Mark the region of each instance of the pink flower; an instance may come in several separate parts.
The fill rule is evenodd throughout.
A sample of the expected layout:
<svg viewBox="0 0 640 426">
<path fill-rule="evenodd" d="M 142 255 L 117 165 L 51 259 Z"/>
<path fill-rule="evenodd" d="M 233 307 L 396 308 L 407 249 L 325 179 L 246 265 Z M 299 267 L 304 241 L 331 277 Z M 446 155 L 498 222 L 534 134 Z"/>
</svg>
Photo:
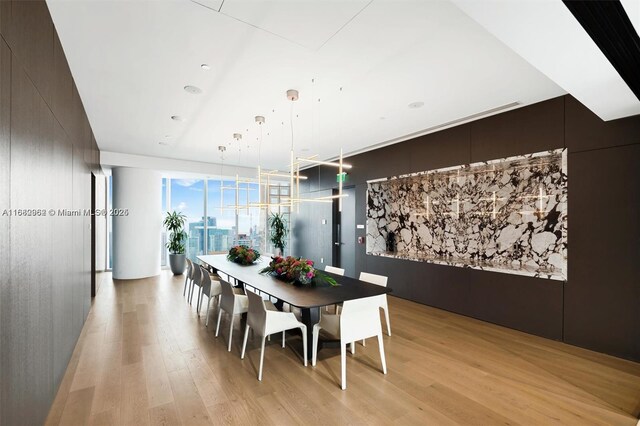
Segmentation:
<svg viewBox="0 0 640 426">
<path fill-rule="evenodd" d="M 313 266 L 314 262 L 311 260 L 307 260 L 307 261 L 306 263 L 311 266 Z"/>
<path fill-rule="evenodd" d="M 279 274 L 282 274 L 282 270 L 283 269 L 279 268 L 275 271 Z"/>
<path fill-rule="evenodd" d="M 306 277 L 309 279 L 313 278 L 314 275 L 312 271 L 308 272 L 307 271 Z"/>
</svg>

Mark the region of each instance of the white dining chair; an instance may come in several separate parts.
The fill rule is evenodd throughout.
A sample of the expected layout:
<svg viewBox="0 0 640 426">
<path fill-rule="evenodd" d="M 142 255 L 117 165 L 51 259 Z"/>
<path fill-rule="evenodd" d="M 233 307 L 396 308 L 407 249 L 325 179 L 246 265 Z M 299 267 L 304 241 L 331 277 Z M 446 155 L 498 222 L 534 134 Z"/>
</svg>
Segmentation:
<svg viewBox="0 0 640 426">
<path fill-rule="evenodd" d="M 187 270 L 185 276 L 185 280 L 183 292 L 183 296 L 185 296 L 187 288 L 188 282 L 190 281 L 193 267 L 193 262 L 188 258 L 186 258 L 187 266 Z"/>
<path fill-rule="evenodd" d="M 261 344 L 260 361 L 258 375 L 258 380 L 262 381 L 263 363 L 264 359 L 265 341 L 267 337 L 273 334 L 282 332 L 282 347 L 285 348 L 285 330 L 300 329 L 302 333 L 303 347 L 303 357 L 304 365 L 307 366 L 307 342 L 306 335 L 307 329 L 306 325 L 298 321 L 294 314 L 289 312 L 281 312 L 269 301 L 264 300 L 261 296 L 251 291 L 247 291 L 247 295 L 249 302 L 248 314 L 241 354 L 241 359 L 244 359 L 247 342 L 250 329 L 261 338 Z"/>
<path fill-rule="evenodd" d="M 360 272 L 359 280 L 385 287 L 387 287 L 388 277 L 365 272 Z M 387 335 L 391 337 L 391 332 L 388 307 L 387 294 L 382 294 L 384 295 L 374 296 L 378 302 L 379 308 L 382 308 L 384 312 L 387 330 Z"/>
<path fill-rule="evenodd" d="M 191 305 L 196 285 L 201 291 L 201 282 L 202 274 L 200 266 L 196 263 L 193 263 L 191 284 L 190 288 L 188 300 Z M 199 299 L 199 294 L 198 297 Z"/>
<path fill-rule="evenodd" d="M 342 276 L 344 276 L 345 271 L 343 268 L 333 267 L 335 266 L 326 265 L 325 267 L 325 271 L 328 272 L 336 274 Z"/>
<path fill-rule="evenodd" d="M 320 317 L 320 322 L 313 326 L 313 340 L 312 365 L 316 367 L 318 340 L 320 330 L 324 330 L 335 338 L 339 338 L 341 351 L 341 389 L 346 390 L 346 345 L 351 343 L 351 351 L 355 354 L 355 346 L 353 342 L 375 336 L 378 340 L 383 373 L 387 374 L 378 301 L 373 297 L 367 297 L 343 302 L 342 312 L 338 315 L 324 314 Z"/>
<path fill-rule="evenodd" d="M 206 328 L 208 325 L 210 308 L 211 304 L 211 300 L 214 298 L 218 298 L 218 308 L 220 305 L 222 291 L 222 287 L 220 281 L 212 278 L 208 271 L 204 268 L 202 268 L 202 287 L 201 285 L 202 293 L 198 305 L 198 313 L 202 303 L 203 297 L 206 295 L 208 299 L 205 324 Z"/>
<path fill-rule="evenodd" d="M 228 351 L 231 351 L 231 346 L 232 340 L 234 319 L 236 315 L 242 314 L 248 312 L 248 299 L 246 295 L 242 294 L 240 289 L 234 289 L 231 284 L 223 279 L 220 282 L 222 290 L 221 293 L 220 308 L 219 310 L 215 336 L 218 337 L 222 313 L 224 311 L 228 313 L 230 317 L 230 323 L 228 343 Z"/>
<path fill-rule="evenodd" d="M 333 273 L 337 275 L 344 276 L 345 270 L 342 268 L 335 267 L 330 265 L 326 265 L 325 268 L 325 272 L 328 272 Z M 334 312 L 338 314 L 339 305 L 334 305 Z M 325 306 L 325 311 L 329 313 L 329 306 Z"/>
</svg>

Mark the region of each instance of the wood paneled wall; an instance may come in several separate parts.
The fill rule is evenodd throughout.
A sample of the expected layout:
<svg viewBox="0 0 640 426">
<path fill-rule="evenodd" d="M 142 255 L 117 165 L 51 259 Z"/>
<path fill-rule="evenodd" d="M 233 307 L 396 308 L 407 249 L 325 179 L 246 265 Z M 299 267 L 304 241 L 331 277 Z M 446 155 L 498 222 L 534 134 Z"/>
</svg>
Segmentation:
<svg viewBox="0 0 640 426">
<path fill-rule="evenodd" d="M 99 174 L 99 152 L 45 1 L 1 1 L 0 7 L 0 337 L 0 424 L 43 424 L 90 308 L 90 272 L 91 240 L 90 217 L 34 216 L 3 216 L 4 209 L 71 209 L 91 207 L 91 173 Z"/>
<path fill-rule="evenodd" d="M 573 98 L 567 95 L 383 148 L 350 157 L 349 185 L 356 186 L 357 224 L 366 222 L 366 180 L 565 147 L 568 151 L 569 194 L 568 279 L 566 283 L 521 276 L 370 256 L 366 255 L 365 245 L 356 245 L 356 270 L 387 275 L 394 295 L 520 330 L 633 360 L 640 360 L 640 262 L 640 222 L 637 215 L 640 210 L 640 166 L 640 115 L 605 123 Z M 336 186 L 334 168 L 318 167 L 304 171 L 309 178 L 303 186 L 305 192 L 326 191 Z M 316 216 L 302 212 L 296 219 L 296 225 L 306 241 L 314 242 L 324 238 Z M 315 255 L 331 259 L 331 248 Z M 365 229 L 356 229 L 356 237 L 366 235 Z M 298 244 L 298 254 L 304 254 L 303 244 Z"/>
</svg>

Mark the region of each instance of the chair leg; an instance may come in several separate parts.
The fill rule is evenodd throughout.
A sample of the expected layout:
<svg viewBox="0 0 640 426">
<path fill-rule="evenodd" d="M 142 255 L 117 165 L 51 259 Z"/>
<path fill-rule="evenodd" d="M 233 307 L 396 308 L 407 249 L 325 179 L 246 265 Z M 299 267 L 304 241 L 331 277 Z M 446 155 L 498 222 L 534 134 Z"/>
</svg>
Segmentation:
<svg viewBox="0 0 640 426">
<path fill-rule="evenodd" d="M 283 331 L 282 334 L 282 348 L 285 348 L 285 333 L 287 332 Z"/>
<path fill-rule="evenodd" d="M 241 359 L 244 359 L 247 342 L 249 333 L 250 327 L 249 325 L 246 325 L 245 331 L 242 348 L 241 355 Z"/>
<path fill-rule="evenodd" d="M 354 355 L 355 353 L 355 342 L 351 342 L 350 347 L 351 354 Z"/>
<path fill-rule="evenodd" d="M 382 365 L 383 374 L 387 374 L 386 362 L 384 350 L 382 334 L 381 333 L 377 335 L 378 339 L 379 347 L 381 361 Z"/>
<path fill-rule="evenodd" d="M 183 297 L 185 296 L 187 288 L 187 284 L 189 279 L 187 275 L 185 278 L 185 280 L 183 292 Z"/>
<path fill-rule="evenodd" d="M 262 379 L 262 375 L 264 359 L 265 341 L 265 336 L 262 336 L 261 348 L 260 361 L 258 377 L 258 380 L 261 381 Z"/>
<path fill-rule="evenodd" d="M 316 367 L 317 359 L 317 350 L 318 342 L 319 328 L 318 324 L 313 325 L 312 342 L 312 366 Z M 303 341 L 305 340 L 304 337 L 304 333 L 303 336 Z"/>
<path fill-rule="evenodd" d="M 341 386 L 342 390 L 346 390 L 346 343 L 341 342 Z"/>
<path fill-rule="evenodd" d="M 307 349 L 307 340 L 306 336 L 307 334 L 307 330 L 306 326 L 304 327 L 300 327 L 301 333 L 302 331 L 303 349 L 303 356 L 304 364 L 305 368 L 308 364 L 307 357 L 308 350 Z"/>
<path fill-rule="evenodd" d="M 366 339 L 362 339 L 362 346 L 365 347 L 366 347 Z"/>
<path fill-rule="evenodd" d="M 385 316 L 386 323 L 387 329 L 387 335 L 390 336 L 391 336 L 390 320 L 389 319 L 388 306 L 385 306 L 383 309 Z"/>
<path fill-rule="evenodd" d="M 201 286 L 199 289 L 198 296 L 197 313 L 199 314 L 200 312 L 203 299 L 204 295 L 203 291 L 203 287 Z"/>
<path fill-rule="evenodd" d="M 229 336 L 228 349 L 229 353 L 231 351 L 232 339 L 233 329 L 233 325 L 235 317 L 235 315 L 231 314 Z"/>
<path fill-rule="evenodd" d="M 219 333 L 220 322 L 221 322 L 222 311 L 220 308 L 219 310 L 217 323 L 215 337 L 218 337 Z"/>
<path fill-rule="evenodd" d="M 209 315 L 211 300 L 211 296 L 208 297 L 207 309 L 206 314 L 205 327 L 208 327 Z"/>
</svg>

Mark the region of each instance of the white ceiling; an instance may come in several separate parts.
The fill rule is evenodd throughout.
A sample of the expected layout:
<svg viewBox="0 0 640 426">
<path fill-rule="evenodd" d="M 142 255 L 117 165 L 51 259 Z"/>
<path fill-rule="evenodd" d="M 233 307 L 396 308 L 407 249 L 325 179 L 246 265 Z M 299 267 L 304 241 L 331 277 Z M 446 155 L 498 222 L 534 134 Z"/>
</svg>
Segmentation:
<svg viewBox="0 0 640 426">
<path fill-rule="evenodd" d="M 525 105 L 564 94 L 564 90 L 514 52 L 449 1 L 290 0 L 286 1 L 213 0 L 135 1 L 47 1 L 101 151 L 219 163 L 218 145 L 228 145 L 224 163 L 255 167 L 260 161 L 264 167 L 286 169 L 291 138 L 290 117 L 292 103 L 285 98 L 286 89 L 299 89 L 301 99 L 293 104 L 294 140 L 297 153 L 334 158 L 342 146 L 346 154 L 514 102 Z M 253 116 L 265 115 L 262 146 L 258 151 L 259 131 Z M 200 95 L 187 94 L 182 88 L 192 84 L 204 90 Z M 232 135 L 237 132 L 243 133 L 240 153 Z M 424 102 L 423 108 L 409 109 L 408 104 L 418 101 Z M 184 117 L 184 122 L 171 121 L 172 114 Z M 208 72 L 200 68 L 202 62 L 212 66 Z"/>
<path fill-rule="evenodd" d="M 453 0 L 459 7 L 507 45 L 594 112 L 603 120 L 612 120 L 640 113 L 640 101 L 568 9 L 560 0 L 502 0 L 498 2 L 480 2 L 476 0 Z M 625 0 L 623 4 L 633 24 L 638 28 L 640 13 L 639 0 Z"/>
</svg>

